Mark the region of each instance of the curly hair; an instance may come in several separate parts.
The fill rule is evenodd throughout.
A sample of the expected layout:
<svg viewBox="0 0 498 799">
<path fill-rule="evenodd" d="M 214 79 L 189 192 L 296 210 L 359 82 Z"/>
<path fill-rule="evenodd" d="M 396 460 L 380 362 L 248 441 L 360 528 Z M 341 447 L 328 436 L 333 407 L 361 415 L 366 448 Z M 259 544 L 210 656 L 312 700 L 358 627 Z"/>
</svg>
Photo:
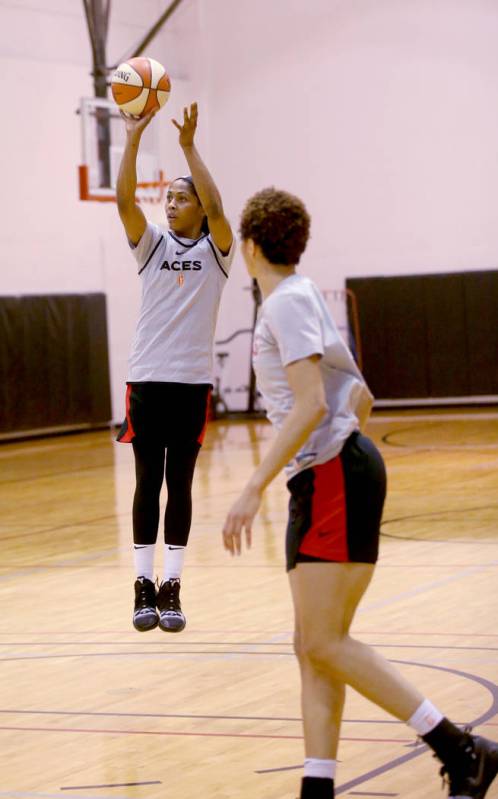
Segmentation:
<svg viewBox="0 0 498 799">
<path fill-rule="evenodd" d="M 242 213 L 239 230 L 242 240 L 252 239 L 260 247 L 263 254 L 270 263 L 277 265 L 297 265 L 309 239 L 310 217 L 302 201 L 297 197 L 285 191 L 270 187 L 258 192 L 248 200 Z"/>
</svg>

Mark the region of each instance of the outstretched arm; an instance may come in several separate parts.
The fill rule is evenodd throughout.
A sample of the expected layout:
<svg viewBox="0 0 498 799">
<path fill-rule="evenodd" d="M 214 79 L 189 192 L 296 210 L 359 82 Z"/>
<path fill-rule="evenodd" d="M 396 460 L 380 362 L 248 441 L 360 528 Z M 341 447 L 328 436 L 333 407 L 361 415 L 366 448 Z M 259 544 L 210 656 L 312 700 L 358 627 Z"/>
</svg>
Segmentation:
<svg viewBox="0 0 498 799">
<path fill-rule="evenodd" d="M 245 488 L 228 513 L 223 530 L 223 539 L 224 547 L 233 554 L 241 554 L 242 532 L 245 529 L 246 543 L 250 547 L 252 523 L 260 505 L 264 489 L 296 454 L 326 413 L 327 409 L 324 387 L 319 365 L 320 355 L 314 355 L 290 364 L 285 369 L 288 381 L 294 397 L 294 404 L 269 450 L 260 464 L 253 473 Z"/>
<path fill-rule="evenodd" d="M 199 199 L 208 219 L 208 224 L 211 236 L 218 249 L 224 254 L 228 253 L 232 244 L 233 236 L 230 225 L 224 214 L 221 196 L 214 181 L 195 146 L 194 141 L 198 115 L 197 103 L 193 103 L 190 107 L 190 111 L 184 107 L 183 124 L 179 124 L 176 120 L 171 120 L 180 133 L 179 142 L 185 155 Z"/>
<path fill-rule="evenodd" d="M 136 201 L 135 195 L 137 183 L 137 174 L 136 165 L 139 146 L 142 134 L 145 129 L 152 119 L 156 112 L 154 111 L 138 120 L 121 113 L 126 125 L 126 141 L 118 176 L 116 190 L 118 208 L 119 214 L 129 240 L 133 244 L 138 244 L 145 230 L 147 222 L 145 216 Z"/>
</svg>

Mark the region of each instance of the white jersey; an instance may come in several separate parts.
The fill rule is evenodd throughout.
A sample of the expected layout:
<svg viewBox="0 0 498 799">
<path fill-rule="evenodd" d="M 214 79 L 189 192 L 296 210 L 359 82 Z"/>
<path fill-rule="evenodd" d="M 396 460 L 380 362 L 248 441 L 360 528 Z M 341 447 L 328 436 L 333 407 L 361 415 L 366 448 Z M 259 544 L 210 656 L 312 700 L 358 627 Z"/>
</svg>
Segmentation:
<svg viewBox="0 0 498 799">
<path fill-rule="evenodd" d="M 138 273 L 142 281 L 142 305 L 129 361 L 128 382 L 144 382 L 148 381 L 194 383 L 212 383 L 213 359 L 213 343 L 220 299 L 233 258 L 235 246 L 233 241 L 229 254 L 224 256 L 216 246 L 209 235 L 203 235 L 197 240 L 181 238 L 149 222 L 145 231 L 133 252 L 139 267 Z"/>
<path fill-rule="evenodd" d="M 352 432 L 360 428 L 359 416 L 365 417 L 371 407 L 372 396 L 348 348 L 345 344 L 318 288 L 309 278 L 294 274 L 280 282 L 261 305 L 254 337 L 253 361 L 258 387 L 263 397 L 269 419 L 279 430 L 295 402 L 286 376 L 285 367 L 294 362 L 317 354 L 321 356 L 320 364 L 329 411 L 285 470 L 289 478 L 305 468 L 324 463 L 339 454 L 345 441 Z"/>
</svg>

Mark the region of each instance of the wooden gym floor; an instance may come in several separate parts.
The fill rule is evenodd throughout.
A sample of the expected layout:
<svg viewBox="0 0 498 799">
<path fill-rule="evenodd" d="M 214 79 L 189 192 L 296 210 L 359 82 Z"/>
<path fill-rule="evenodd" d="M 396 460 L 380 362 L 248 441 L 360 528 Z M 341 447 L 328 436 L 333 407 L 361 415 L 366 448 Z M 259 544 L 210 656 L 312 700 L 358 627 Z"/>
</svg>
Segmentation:
<svg viewBox="0 0 498 799">
<path fill-rule="evenodd" d="M 291 799 L 297 795 L 303 757 L 297 668 L 292 652 L 292 612 L 282 557 L 287 498 L 282 478 L 268 490 L 256 529 L 253 550 L 234 560 L 222 550 L 220 532 L 225 512 L 271 440 L 270 426 L 264 422 L 212 422 L 196 473 L 194 519 L 182 594 L 189 625 L 181 635 L 135 633 L 131 624 L 133 583 L 130 522 L 133 481 L 132 448 L 115 444 L 109 431 L 0 445 L 2 567 L 0 571 L 0 634 L 2 677 L 0 685 L 0 797 L 83 799 L 218 799 Z M 356 636 L 376 646 L 458 724 L 473 724 L 479 732 L 498 740 L 498 412 L 485 410 L 375 413 L 367 431 L 380 446 L 388 464 L 389 490 L 378 570 L 353 625 Z M 436 763 L 406 727 L 350 690 L 347 700 L 339 758 L 337 795 L 429 799 L 443 796 Z M 498 783 L 487 796 L 498 799 Z"/>
</svg>

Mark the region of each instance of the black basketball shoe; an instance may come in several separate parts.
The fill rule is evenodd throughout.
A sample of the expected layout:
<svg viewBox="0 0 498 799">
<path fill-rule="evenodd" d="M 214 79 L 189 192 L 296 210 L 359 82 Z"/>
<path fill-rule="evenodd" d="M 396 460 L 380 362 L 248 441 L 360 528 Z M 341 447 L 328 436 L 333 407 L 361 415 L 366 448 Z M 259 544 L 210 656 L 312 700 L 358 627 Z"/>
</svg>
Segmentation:
<svg viewBox="0 0 498 799">
<path fill-rule="evenodd" d="M 135 599 L 133 619 L 133 624 L 136 630 L 143 632 L 154 629 L 158 625 L 159 619 L 156 609 L 156 590 L 153 582 L 145 577 L 139 577 L 134 584 L 135 595 Z"/>
<path fill-rule="evenodd" d="M 181 609 L 179 594 L 180 590 L 180 579 L 171 579 L 162 583 L 157 594 L 157 607 L 159 611 L 159 625 L 160 629 L 166 632 L 179 632 L 183 630 L 186 624 L 186 619 Z"/>
<path fill-rule="evenodd" d="M 459 747 L 459 757 L 456 763 L 442 765 L 440 772 L 441 776 L 446 777 L 449 784 L 449 799 L 484 799 L 488 789 L 498 772 L 498 744 L 482 737 L 471 735 L 470 728 L 465 730 L 464 736 Z"/>
</svg>

